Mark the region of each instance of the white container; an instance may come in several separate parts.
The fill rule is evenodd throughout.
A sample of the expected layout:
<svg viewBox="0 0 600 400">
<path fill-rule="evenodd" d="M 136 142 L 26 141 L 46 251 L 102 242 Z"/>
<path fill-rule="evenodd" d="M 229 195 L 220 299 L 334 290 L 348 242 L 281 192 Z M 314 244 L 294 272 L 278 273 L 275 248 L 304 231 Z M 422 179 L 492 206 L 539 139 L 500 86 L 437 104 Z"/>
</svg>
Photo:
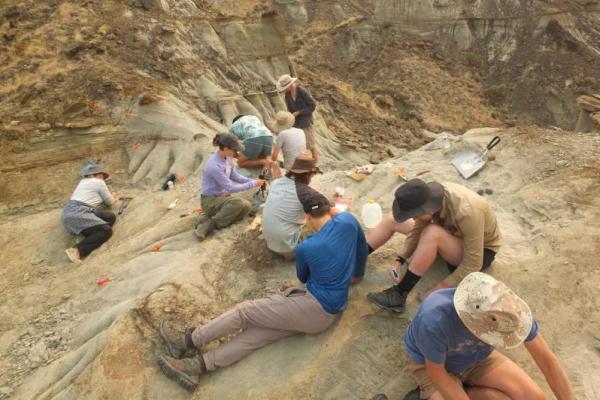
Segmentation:
<svg viewBox="0 0 600 400">
<path fill-rule="evenodd" d="M 447 132 L 443 132 L 440 136 L 441 143 L 441 147 L 446 150 L 449 149 L 450 149 L 451 145 L 448 133 Z"/>
<path fill-rule="evenodd" d="M 377 226 L 381 222 L 383 215 L 381 206 L 373 200 L 368 200 L 368 202 L 362 206 L 361 215 L 364 224 L 366 228 L 371 229 Z"/>
</svg>

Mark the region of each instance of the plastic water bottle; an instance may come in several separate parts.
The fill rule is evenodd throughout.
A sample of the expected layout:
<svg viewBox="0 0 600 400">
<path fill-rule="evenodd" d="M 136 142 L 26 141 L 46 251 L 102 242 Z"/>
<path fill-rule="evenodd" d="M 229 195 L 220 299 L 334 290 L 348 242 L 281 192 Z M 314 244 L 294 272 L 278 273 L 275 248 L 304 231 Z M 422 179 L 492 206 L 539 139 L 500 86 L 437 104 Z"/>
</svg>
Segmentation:
<svg viewBox="0 0 600 400">
<path fill-rule="evenodd" d="M 367 204 L 364 204 L 361 211 L 361 216 L 364 224 L 369 230 L 375 227 L 381 222 L 383 215 L 381 206 L 373 200 L 368 200 Z"/>
</svg>

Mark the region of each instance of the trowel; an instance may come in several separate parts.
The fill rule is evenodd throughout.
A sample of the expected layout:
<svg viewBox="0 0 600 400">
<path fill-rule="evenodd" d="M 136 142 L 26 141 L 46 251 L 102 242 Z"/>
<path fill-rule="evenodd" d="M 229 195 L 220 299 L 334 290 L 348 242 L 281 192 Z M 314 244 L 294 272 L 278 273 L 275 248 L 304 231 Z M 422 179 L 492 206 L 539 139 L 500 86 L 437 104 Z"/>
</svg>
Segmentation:
<svg viewBox="0 0 600 400">
<path fill-rule="evenodd" d="M 459 153 L 452 161 L 452 163 L 464 179 L 468 179 L 481 169 L 486 164 L 486 153 L 502 141 L 498 135 L 491 140 L 483 151 L 472 151 L 472 150 Z"/>
</svg>

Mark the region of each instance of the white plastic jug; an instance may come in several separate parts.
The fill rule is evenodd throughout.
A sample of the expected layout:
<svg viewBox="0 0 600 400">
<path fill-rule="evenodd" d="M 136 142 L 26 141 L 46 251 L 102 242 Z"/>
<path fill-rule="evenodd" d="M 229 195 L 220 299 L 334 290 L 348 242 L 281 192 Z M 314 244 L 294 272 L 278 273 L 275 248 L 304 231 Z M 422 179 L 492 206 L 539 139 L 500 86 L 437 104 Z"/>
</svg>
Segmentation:
<svg viewBox="0 0 600 400">
<path fill-rule="evenodd" d="M 383 215 L 381 206 L 373 200 L 368 200 L 368 202 L 363 205 L 361 212 L 361 216 L 364 224 L 368 229 L 372 229 L 378 225 L 382 219 Z"/>
</svg>

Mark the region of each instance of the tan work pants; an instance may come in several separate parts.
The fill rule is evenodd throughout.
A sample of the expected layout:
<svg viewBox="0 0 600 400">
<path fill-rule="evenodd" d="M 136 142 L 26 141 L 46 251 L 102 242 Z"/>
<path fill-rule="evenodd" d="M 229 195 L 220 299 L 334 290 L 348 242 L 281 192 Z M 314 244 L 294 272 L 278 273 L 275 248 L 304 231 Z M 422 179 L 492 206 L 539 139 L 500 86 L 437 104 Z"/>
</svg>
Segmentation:
<svg viewBox="0 0 600 400">
<path fill-rule="evenodd" d="M 238 333 L 235 337 L 213 350 L 206 352 L 203 356 L 207 369 L 211 371 L 219 367 L 224 367 L 232 364 L 259 348 L 283 338 L 299 333 L 319 333 L 331 326 L 340 314 L 330 314 L 324 311 L 318 301 L 308 292 L 302 288 L 293 287 L 280 294 L 257 300 L 243 302 L 215 319 L 208 324 L 197 328 L 192 333 L 192 341 L 198 347 L 225 336 Z"/>
</svg>

